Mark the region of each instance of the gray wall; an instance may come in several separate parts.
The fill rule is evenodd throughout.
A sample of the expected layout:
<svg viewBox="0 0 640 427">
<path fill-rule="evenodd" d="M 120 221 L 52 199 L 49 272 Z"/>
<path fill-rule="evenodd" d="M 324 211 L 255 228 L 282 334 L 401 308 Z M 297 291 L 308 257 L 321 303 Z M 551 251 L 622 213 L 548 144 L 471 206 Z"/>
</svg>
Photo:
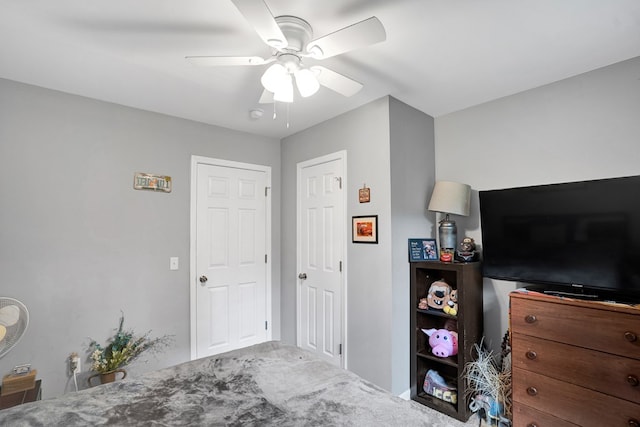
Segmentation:
<svg viewBox="0 0 640 427">
<path fill-rule="evenodd" d="M 289 226 L 296 223 L 296 163 L 341 150 L 347 150 L 347 221 L 354 215 L 378 215 L 378 245 L 352 244 L 349 238 L 347 257 L 347 340 L 346 344 L 348 368 L 368 380 L 397 394 L 404 392 L 409 388 L 409 339 L 407 237 L 425 237 L 431 228 L 425 213 L 426 200 L 429 184 L 433 182 L 433 119 L 388 96 L 282 140 L 283 190 L 282 225 L 288 224 L 289 232 L 283 232 L 282 295 L 282 338 L 291 342 L 296 340 L 296 241 L 295 226 Z M 364 184 L 371 189 L 371 203 L 359 204 L 358 191 Z"/>
<path fill-rule="evenodd" d="M 477 190 L 634 175 L 640 175 L 640 58 L 636 58 L 555 83 L 437 118 L 435 122 L 436 154 L 436 179 L 452 179 L 470 184 L 475 191 L 470 217 L 458 220 L 458 228 L 480 241 L 480 234 Z M 525 284 L 484 279 L 484 309 L 486 334 L 494 349 L 498 352 L 501 339 L 508 327 L 508 292 Z"/>
<path fill-rule="evenodd" d="M 154 335 L 175 334 L 175 345 L 146 364 L 131 365 L 132 374 L 188 360 L 190 356 L 189 329 L 189 257 L 190 161 L 192 154 L 271 166 L 273 194 L 273 293 L 274 338 L 279 338 L 280 193 L 280 141 L 110 104 L 0 79 L 0 295 L 23 300 L 30 312 L 30 327 L 22 342 L 0 360 L 0 373 L 7 373 L 15 364 L 32 363 L 43 380 L 44 397 L 51 397 L 73 389 L 73 384 L 66 372 L 66 359 L 73 350 L 84 355 L 90 337 L 103 341 L 113 333 L 122 309 L 125 314 L 125 324 L 142 333 L 151 329 Z M 132 189 L 134 171 L 171 175 L 174 189 L 169 195 Z M 170 256 L 180 257 L 180 270 L 169 271 Z M 82 370 L 88 373 L 88 361 L 82 358 Z M 84 386 L 85 373 L 79 383 Z"/>
<path fill-rule="evenodd" d="M 431 194 L 435 181 L 434 122 L 433 118 L 393 98 L 390 98 L 390 155 L 391 169 L 392 267 L 392 391 L 395 395 L 405 392 L 410 388 L 409 378 L 410 362 L 410 312 L 415 309 L 410 303 L 410 273 L 408 261 L 408 238 L 435 237 L 435 214 L 426 210 L 427 202 Z"/>
</svg>

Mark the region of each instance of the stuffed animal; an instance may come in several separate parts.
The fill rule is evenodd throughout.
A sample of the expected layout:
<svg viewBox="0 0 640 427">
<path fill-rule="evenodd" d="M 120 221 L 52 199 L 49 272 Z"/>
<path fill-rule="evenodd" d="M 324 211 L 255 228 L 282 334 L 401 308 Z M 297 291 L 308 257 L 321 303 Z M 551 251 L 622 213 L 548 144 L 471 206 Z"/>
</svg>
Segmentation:
<svg viewBox="0 0 640 427">
<path fill-rule="evenodd" d="M 449 294 L 445 298 L 443 309 L 444 312 L 450 315 L 455 316 L 457 315 L 458 310 L 457 293 L 457 289 L 452 289 Z"/>
<path fill-rule="evenodd" d="M 443 310 L 445 302 L 445 298 L 449 295 L 451 291 L 451 287 L 443 280 L 439 280 L 432 283 L 429 288 L 427 298 L 427 303 L 428 307 L 439 310 Z"/>
<path fill-rule="evenodd" d="M 458 333 L 454 331 L 450 331 L 445 329 L 437 329 L 433 328 L 431 329 L 422 329 L 423 332 L 429 336 L 429 344 L 432 348 L 432 352 L 435 356 L 444 358 L 458 354 Z"/>
<path fill-rule="evenodd" d="M 426 310 L 430 307 L 428 307 L 428 302 L 427 298 L 422 298 L 419 300 L 418 309 Z"/>
</svg>

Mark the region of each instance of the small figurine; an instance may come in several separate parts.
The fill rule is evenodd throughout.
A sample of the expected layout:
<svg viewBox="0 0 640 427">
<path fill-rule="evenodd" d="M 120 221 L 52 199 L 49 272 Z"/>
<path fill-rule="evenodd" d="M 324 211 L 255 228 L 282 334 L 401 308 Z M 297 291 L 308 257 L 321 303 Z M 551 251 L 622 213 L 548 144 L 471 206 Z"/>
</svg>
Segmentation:
<svg viewBox="0 0 640 427">
<path fill-rule="evenodd" d="M 476 245 L 473 238 L 468 237 L 464 237 L 464 239 L 460 242 L 458 250 L 456 252 L 456 260 L 463 262 L 470 262 L 477 261 L 478 257 L 478 253 L 476 250 Z"/>
<path fill-rule="evenodd" d="M 441 249 L 440 254 L 440 261 L 443 262 L 453 262 L 454 258 L 453 249 Z"/>
<path fill-rule="evenodd" d="M 455 316 L 457 315 L 458 308 L 457 293 L 457 289 L 452 289 L 450 293 L 445 298 L 443 309 L 444 312 L 450 315 Z"/>
</svg>

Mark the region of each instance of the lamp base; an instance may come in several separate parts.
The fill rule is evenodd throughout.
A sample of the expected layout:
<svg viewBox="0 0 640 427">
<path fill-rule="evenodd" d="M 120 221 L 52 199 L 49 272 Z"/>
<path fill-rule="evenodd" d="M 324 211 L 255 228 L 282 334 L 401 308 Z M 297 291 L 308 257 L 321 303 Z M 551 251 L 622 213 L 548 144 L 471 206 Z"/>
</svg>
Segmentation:
<svg viewBox="0 0 640 427">
<path fill-rule="evenodd" d="M 457 227 L 455 221 L 449 219 L 449 215 L 446 214 L 445 218 L 440 221 L 439 229 L 440 251 L 440 260 L 444 262 L 452 262 L 454 258 L 457 239 Z"/>
</svg>

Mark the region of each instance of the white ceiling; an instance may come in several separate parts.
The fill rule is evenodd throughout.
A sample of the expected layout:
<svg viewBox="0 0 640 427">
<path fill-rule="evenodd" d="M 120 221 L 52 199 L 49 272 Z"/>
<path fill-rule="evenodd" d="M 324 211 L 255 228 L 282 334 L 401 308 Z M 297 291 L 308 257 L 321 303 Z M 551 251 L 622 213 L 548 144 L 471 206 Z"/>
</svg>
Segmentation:
<svg viewBox="0 0 640 427">
<path fill-rule="evenodd" d="M 185 55 L 217 55 L 270 56 L 270 50 L 229 0 L 0 0 L 0 77 L 183 118 L 274 137 L 284 137 L 388 94 L 434 117 L 616 63 L 640 55 L 640 0 L 265 0 L 274 16 L 296 15 L 310 22 L 316 38 L 372 16 L 380 18 L 387 32 L 387 41 L 321 61 L 323 65 L 365 84 L 363 90 L 348 99 L 324 87 L 311 98 L 297 99 L 289 108 L 289 129 L 286 125 L 286 106 L 278 103 L 278 118 L 272 121 L 273 106 L 257 104 L 262 90 L 259 79 L 266 66 L 210 68 L 197 67 L 184 60 Z M 266 110 L 262 120 L 252 120 L 248 114 L 253 107 Z"/>
</svg>

